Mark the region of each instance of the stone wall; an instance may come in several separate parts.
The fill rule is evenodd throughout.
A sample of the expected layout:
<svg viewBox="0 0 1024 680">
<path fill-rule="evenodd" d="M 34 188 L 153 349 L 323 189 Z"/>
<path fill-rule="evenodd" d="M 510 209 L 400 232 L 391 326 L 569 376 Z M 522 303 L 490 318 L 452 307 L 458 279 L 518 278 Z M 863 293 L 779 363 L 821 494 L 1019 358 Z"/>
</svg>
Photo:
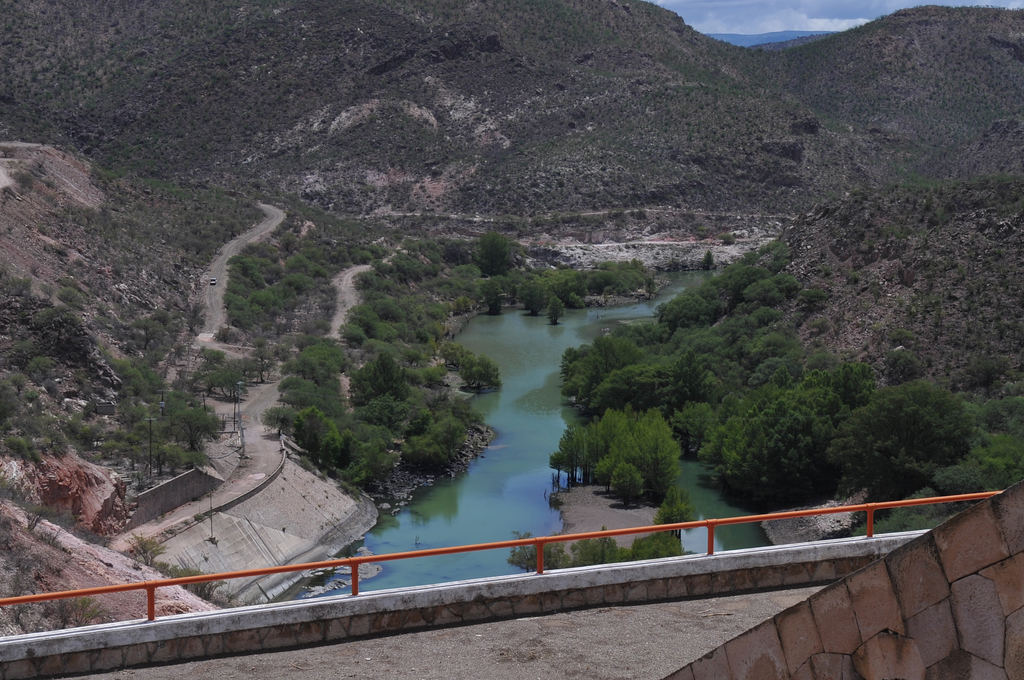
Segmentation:
<svg viewBox="0 0 1024 680">
<path fill-rule="evenodd" d="M 819 592 L 673 674 L 667 680 L 877 680 L 898 678 L 902 680 L 1024 680 L 1024 482 L 976 505 L 870 565 Z"/>
<path fill-rule="evenodd" d="M 703 597 L 829 583 L 871 563 L 920 534 L 913 532 L 870 539 L 861 538 L 727 552 L 711 556 L 696 556 L 560 570 L 539 575 L 519 575 L 309 600 L 166 617 L 153 622 L 127 622 L 0 639 L 0 680 L 103 671 L 139 665 L 171 663 L 210 656 L 274 650 L 419 629 L 475 623 L 586 608 Z"/>
<path fill-rule="evenodd" d="M 138 504 L 125 529 L 132 529 L 148 522 L 171 510 L 202 496 L 222 484 L 223 480 L 199 468 L 194 468 L 140 494 L 136 498 Z"/>
</svg>

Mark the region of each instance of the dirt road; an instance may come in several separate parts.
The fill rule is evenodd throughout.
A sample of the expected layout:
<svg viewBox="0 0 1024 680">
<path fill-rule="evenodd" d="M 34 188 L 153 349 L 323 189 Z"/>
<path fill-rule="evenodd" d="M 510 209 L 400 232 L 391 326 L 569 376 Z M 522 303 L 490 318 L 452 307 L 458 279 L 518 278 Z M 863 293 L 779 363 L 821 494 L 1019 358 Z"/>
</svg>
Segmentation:
<svg viewBox="0 0 1024 680">
<path fill-rule="evenodd" d="M 248 244 L 260 239 L 278 226 L 284 219 L 285 213 L 276 207 L 265 204 L 259 204 L 259 208 L 266 214 L 267 218 L 250 230 L 226 244 L 218 253 L 209 270 L 204 276 L 203 281 L 207 288 L 205 296 L 206 312 L 206 321 L 203 329 L 203 333 L 214 333 L 224 324 L 226 316 L 223 303 L 223 299 L 227 281 L 227 261 Z M 217 278 L 217 285 L 208 285 L 211 278 Z"/>
<path fill-rule="evenodd" d="M 339 334 L 340 327 L 344 324 L 348 311 L 360 302 L 354 283 L 354 278 L 358 275 L 371 269 L 371 265 L 358 265 L 345 270 L 336 275 L 332 281 L 337 293 L 336 309 L 331 324 L 331 336 L 337 338 Z"/>
</svg>

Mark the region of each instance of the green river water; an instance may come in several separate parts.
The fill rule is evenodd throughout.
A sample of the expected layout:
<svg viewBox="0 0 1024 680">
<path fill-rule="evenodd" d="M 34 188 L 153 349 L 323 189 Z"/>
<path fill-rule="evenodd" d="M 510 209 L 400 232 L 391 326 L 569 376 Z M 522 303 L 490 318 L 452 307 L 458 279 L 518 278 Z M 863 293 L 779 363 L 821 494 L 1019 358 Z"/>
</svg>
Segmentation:
<svg viewBox="0 0 1024 680">
<path fill-rule="evenodd" d="M 590 342 L 619 321 L 651 317 L 655 307 L 687 287 L 698 284 L 707 275 L 692 273 L 676 275 L 671 286 L 653 301 L 610 308 L 567 311 L 558 326 L 551 326 L 543 316 L 531 317 L 518 310 L 507 310 L 500 316 L 476 316 L 456 339 L 475 353 L 486 354 L 500 366 L 503 388 L 473 398 L 474 406 L 498 435 L 489 448 L 461 474 L 415 490 L 412 500 L 395 515 L 383 509 L 379 520 L 363 541 L 350 546 L 346 555 L 363 546 L 378 554 L 512 539 L 513 530 L 546 536 L 561 530 L 560 514 L 548 506 L 553 471 L 548 467 L 548 455 L 555 450 L 566 424 L 580 416 L 560 395 L 559 363 L 564 349 Z M 381 575 L 360 581 L 360 591 L 435 583 L 520 572 L 506 563 L 507 549 L 384 563 Z M 682 460 L 679 483 L 689 490 L 700 519 L 752 514 L 724 498 L 697 460 Z M 740 525 L 716 528 L 716 551 L 766 545 L 768 541 L 758 525 Z M 706 551 L 706 530 L 700 529 L 683 534 L 684 548 L 695 553 Z M 347 586 L 327 594 L 347 592 Z"/>
</svg>

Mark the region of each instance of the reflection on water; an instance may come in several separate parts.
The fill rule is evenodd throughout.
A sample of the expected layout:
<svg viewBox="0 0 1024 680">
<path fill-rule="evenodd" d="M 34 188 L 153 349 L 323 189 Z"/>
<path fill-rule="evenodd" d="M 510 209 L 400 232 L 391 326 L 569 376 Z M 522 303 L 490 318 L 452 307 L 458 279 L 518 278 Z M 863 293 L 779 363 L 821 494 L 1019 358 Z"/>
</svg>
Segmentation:
<svg viewBox="0 0 1024 680">
<path fill-rule="evenodd" d="M 409 504 L 394 516 L 382 509 L 380 520 L 363 541 L 348 548 L 347 555 L 364 545 L 377 554 L 510 539 L 513 530 L 547 536 L 561 529 L 560 515 L 549 507 L 547 498 L 553 477 L 547 458 L 556 448 L 565 426 L 579 416 L 560 396 L 559 364 L 564 350 L 591 341 L 618 321 L 652 316 L 655 307 L 686 287 L 702 281 L 704 273 L 681 274 L 668 292 L 658 299 L 615 308 L 568 310 L 558 326 L 551 326 L 543 316 L 532 317 L 510 309 L 500 316 L 479 316 L 473 319 L 457 340 L 472 351 L 488 355 L 500 366 L 503 389 L 474 397 L 474 406 L 498 435 L 493 444 L 458 477 L 437 479 L 432 486 L 416 490 Z M 506 563 L 507 549 L 386 563 L 381 575 L 361 583 L 362 591 L 513 573 L 517 571 Z M 689 490 L 702 518 L 750 514 L 724 501 L 696 461 L 683 461 L 680 483 Z M 742 525 L 716 528 L 716 550 L 766 544 L 759 527 Z M 684 534 L 684 548 L 703 553 L 707 543 L 704 529 Z"/>
</svg>

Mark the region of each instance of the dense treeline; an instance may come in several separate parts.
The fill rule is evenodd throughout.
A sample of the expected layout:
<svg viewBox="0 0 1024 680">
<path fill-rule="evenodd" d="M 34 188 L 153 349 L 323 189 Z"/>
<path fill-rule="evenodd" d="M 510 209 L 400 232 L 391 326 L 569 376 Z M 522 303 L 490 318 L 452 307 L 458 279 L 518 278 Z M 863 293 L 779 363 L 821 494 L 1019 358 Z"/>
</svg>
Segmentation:
<svg viewBox="0 0 1024 680">
<path fill-rule="evenodd" d="M 595 417 L 594 423 L 569 426 L 551 462 L 553 469 L 570 472 L 569 481 L 608 483 L 607 466 L 598 474 L 606 448 L 599 433 L 631 411 L 669 423 L 680 451 L 698 455 L 731 492 L 765 507 L 779 507 L 867 489 L 870 500 L 905 498 L 918 493 L 961 493 L 1006 487 L 1024 477 L 1024 398 L 1017 383 L 991 385 L 983 394 L 953 394 L 943 386 L 919 380 L 879 385 L 870 365 L 842 361 L 819 347 L 803 345 L 797 334 L 797 324 L 826 299 L 822 290 L 804 288 L 783 270 L 788 262 L 787 246 L 776 242 L 726 268 L 722 274 L 658 307 L 655 323 L 624 325 L 589 345 L 568 349 L 562 360 L 563 393 Z M 644 479 L 644 492 L 657 501 L 659 487 Z"/>
</svg>

